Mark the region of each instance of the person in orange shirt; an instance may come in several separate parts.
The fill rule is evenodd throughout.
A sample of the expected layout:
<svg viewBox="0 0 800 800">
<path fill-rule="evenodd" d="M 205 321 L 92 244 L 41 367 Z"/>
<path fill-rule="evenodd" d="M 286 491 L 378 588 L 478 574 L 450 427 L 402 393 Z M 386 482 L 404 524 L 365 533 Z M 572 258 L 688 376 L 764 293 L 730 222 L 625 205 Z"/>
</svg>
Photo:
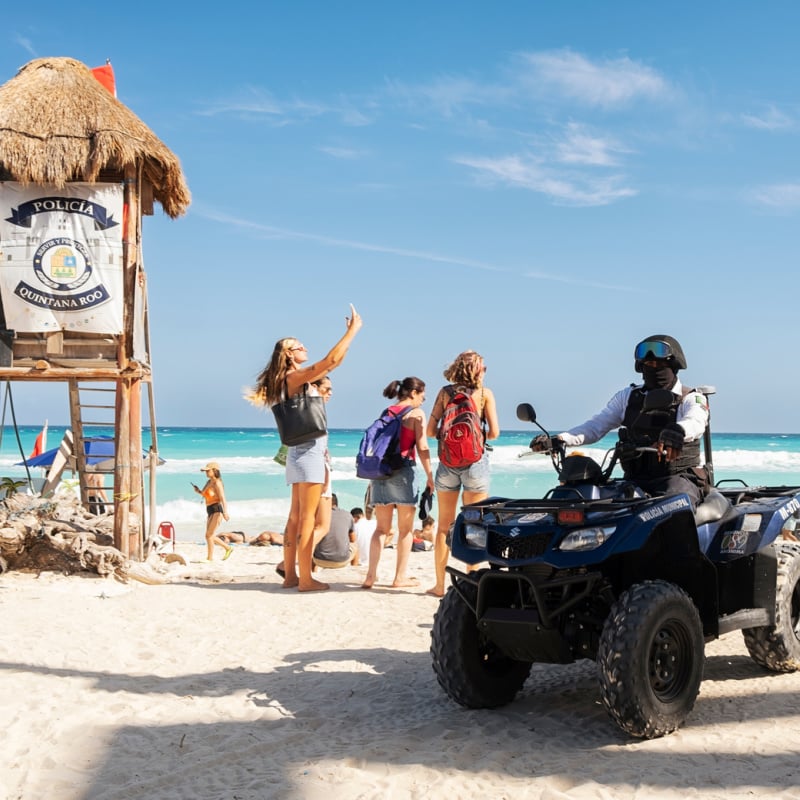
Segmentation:
<svg viewBox="0 0 800 800">
<path fill-rule="evenodd" d="M 228 522 L 229 518 L 224 491 L 224 487 L 218 463 L 211 461 L 201 471 L 206 473 L 208 480 L 202 489 L 195 485 L 194 490 L 203 496 L 206 504 L 207 520 L 205 536 L 207 544 L 207 561 L 212 562 L 215 544 L 225 548 L 224 561 L 233 553 L 233 548 L 217 536 L 216 532 L 223 518 Z"/>
</svg>

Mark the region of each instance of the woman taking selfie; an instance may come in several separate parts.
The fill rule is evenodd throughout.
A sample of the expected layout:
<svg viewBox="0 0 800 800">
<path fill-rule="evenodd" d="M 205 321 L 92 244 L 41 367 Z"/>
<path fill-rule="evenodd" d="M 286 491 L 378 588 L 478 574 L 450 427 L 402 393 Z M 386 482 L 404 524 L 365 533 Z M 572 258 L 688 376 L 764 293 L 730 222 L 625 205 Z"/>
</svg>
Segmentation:
<svg viewBox="0 0 800 800">
<path fill-rule="evenodd" d="M 301 592 L 326 590 L 330 586 L 312 578 L 313 535 L 316 515 L 327 476 L 326 454 L 327 446 L 327 433 L 309 441 L 287 448 L 286 479 L 291 488 L 291 506 L 284 539 L 284 588 L 297 587 Z M 346 318 L 346 331 L 324 358 L 309 365 L 307 349 L 298 339 L 291 337 L 281 339 L 276 342 L 271 358 L 258 377 L 251 399 L 258 404 L 273 407 L 284 399 L 295 397 L 305 391 L 312 396 L 320 396 L 315 383 L 341 364 L 356 334 L 362 326 L 361 318 L 351 303 L 351 315 Z"/>
</svg>

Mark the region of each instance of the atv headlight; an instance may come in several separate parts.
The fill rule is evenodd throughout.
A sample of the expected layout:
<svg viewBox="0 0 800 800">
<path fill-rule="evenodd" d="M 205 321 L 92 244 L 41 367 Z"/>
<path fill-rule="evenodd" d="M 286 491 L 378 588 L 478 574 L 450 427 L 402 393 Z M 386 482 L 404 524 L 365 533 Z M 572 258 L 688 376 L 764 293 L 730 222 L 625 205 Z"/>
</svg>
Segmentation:
<svg viewBox="0 0 800 800">
<path fill-rule="evenodd" d="M 572 532 L 562 540 L 558 547 L 563 551 L 583 551 L 595 549 L 603 544 L 612 536 L 616 529 L 613 527 L 596 527 L 579 529 Z"/>
<path fill-rule="evenodd" d="M 485 549 L 487 541 L 487 531 L 486 527 L 477 524 L 467 523 L 464 528 L 464 534 L 466 542 L 469 546 L 481 549 Z"/>
</svg>

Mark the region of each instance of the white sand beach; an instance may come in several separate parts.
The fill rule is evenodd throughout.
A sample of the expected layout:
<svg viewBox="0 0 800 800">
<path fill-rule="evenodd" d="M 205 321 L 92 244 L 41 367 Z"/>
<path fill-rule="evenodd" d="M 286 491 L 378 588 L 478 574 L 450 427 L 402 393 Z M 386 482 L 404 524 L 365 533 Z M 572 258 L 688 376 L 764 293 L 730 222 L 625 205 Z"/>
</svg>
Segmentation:
<svg viewBox="0 0 800 800">
<path fill-rule="evenodd" d="M 688 724 L 672 735 L 652 741 L 630 740 L 606 717 L 591 663 L 536 667 L 515 703 L 495 711 L 468 711 L 451 702 L 438 686 L 430 664 L 429 633 L 437 601 L 422 591 L 433 581 L 433 553 L 412 553 L 410 573 L 420 579 L 420 589 L 394 591 L 385 586 L 393 573 L 394 551 L 385 551 L 376 588 L 362 591 L 363 566 L 320 573 L 333 587 L 326 593 L 304 595 L 282 587 L 273 567 L 281 559 L 281 548 L 238 545 L 229 561 L 203 564 L 204 546 L 178 543 L 189 566 L 171 565 L 167 585 L 125 584 L 95 577 L 9 572 L 0 576 L 0 611 L 4 625 L 0 647 L 1 799 L 116 800 L 174 798 L 253 800 L 264 798 L 486 798 L 492 800 L 526 798 L 800 798 L 800 674 L 768 675 L 750 659 L 737 632 L 708 645 L 705 680 Z"/>
</svg>

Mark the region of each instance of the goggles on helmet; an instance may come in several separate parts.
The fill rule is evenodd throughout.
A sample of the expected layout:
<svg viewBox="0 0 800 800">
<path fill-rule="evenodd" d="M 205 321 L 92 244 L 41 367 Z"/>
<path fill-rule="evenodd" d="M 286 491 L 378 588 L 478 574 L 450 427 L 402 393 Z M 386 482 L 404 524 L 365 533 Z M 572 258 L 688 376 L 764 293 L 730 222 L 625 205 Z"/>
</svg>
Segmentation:
<svg viewBox="0 0 800 800">
<path fill-rule="evenodd" d="M 669 358 L 673 355 L 671 346 L 665 342 L 654 340 L 647 340 L 639 343 L 636 347 L 634 356 L 636 360 L 641 361 L 648 360 L 648 353 L 650 358 L 661 359 Z"/>
</svg>

